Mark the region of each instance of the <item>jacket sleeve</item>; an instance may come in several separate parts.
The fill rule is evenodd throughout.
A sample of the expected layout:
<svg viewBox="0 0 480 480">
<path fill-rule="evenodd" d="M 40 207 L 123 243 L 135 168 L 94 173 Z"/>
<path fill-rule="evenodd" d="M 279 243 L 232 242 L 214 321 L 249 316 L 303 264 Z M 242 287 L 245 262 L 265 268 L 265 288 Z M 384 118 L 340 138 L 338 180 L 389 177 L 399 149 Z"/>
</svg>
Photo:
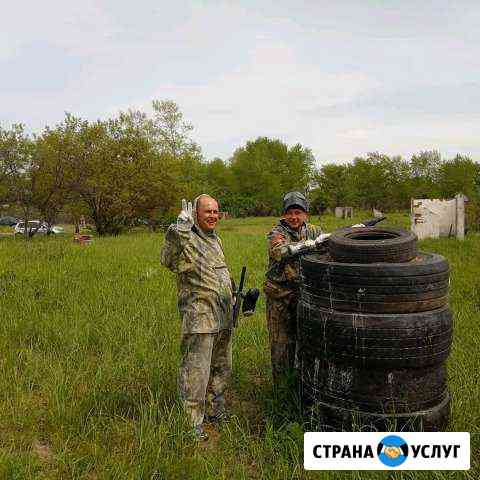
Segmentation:
<svg viewBox="0 0 480 480">
<path fill-rule="evenodd" d="M 288 247 L 291 245 L 295 245 L 299 242 L 290 242 L 287 238 L 280 230 L 274 229 L 269 233 L 267 237 L 268 241 L 268 253 L 271 258 L 276 261 L 279 262 L 295 256 L 296 255 L 291 253 Z"/>
<path fill-rule="evenodd" d="M 287 238 L 280 230 L 274 229 L 268 234 L 268 252 L 270 257 L 276 261 L 286 260 L 286 259 L 297 256 L 300 254 L 308 253 L 304 250 L 292 248 L 292 251 L 289 247 L 299 246 L 304 243 L 304 241 L 298 242 L 290 242 Z M 309 235 L 308 239 L 313 240 L 322 233 L 321 228 L 310 224 L 308 225 Z M 314 249 L 317 250 L 322 251 L 326 249 L 321 246 Z"/>
<path fill-rule="evenodd" d="M 178 263 L 181 255 L 191 236 L 191 231 L 182 231 L 177 229 L 175 224 L 169 225 L 169 227 L 165 236 L 165 242 L 161 250 L 160 257 L 161 264 L 176 274 L 178 271 Z"/>
</svg>

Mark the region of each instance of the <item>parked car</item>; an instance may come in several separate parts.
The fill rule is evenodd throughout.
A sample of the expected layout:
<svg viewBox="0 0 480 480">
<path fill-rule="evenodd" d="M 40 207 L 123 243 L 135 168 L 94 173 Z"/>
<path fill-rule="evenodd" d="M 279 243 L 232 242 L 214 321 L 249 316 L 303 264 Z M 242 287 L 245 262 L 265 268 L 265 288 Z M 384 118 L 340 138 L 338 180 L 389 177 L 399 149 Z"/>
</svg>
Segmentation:
<svg viewBox="0 0 480 480">
<path fill-rule="evenodd" d="M 64 228 L 57 226 L 53 226 L 49 229 L 48 225 L 44 222 L 37 220 L 33 220 L 28 222 L 28 232 L 34 232 L 40 234 L 45 234 L 49 233 L 57 234 L 64 233 Z M 14 234 L 25 234 L 25 222 L 20 220 L 14 227 Z"/>
<path fill-rule="evenodd" d="M 14 217 L 8 216 L 4 216 L 6 217 L 0 217 L 0 225 L 9 226 L 15 226 L 18 222 L 19 220 Z"/>
<path fill-rule="evenodd" d="M 52 226 L 51 228 L 51 232 L 54 234 L 60 234 L 65 233 L 64 228 L 59 226 Z"/>
</svg>

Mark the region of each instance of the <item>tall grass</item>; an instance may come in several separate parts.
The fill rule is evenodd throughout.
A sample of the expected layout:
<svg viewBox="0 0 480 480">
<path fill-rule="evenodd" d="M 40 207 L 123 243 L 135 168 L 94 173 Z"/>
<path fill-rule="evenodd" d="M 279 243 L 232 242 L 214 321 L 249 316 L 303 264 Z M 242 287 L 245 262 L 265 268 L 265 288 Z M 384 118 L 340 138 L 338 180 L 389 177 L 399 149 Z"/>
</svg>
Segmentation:
<svg viewBox="0 0 480 480">
<path fill-rule="evenodd" d="M 175 278 L 158 264 L 163 235 L 139 233 L 115 238 L 97 239 L 86 248 L 72 243 L 71 238 L 35 238 L 27 244 L 21 239 L 0 239 L 0 297 L 2 316 L 0 327 L 0 478 L 11 479 L 248 479 L 255 478 L 292 479 L 376 478 L 421 479 L 479 478 L 480 474 L 478 459 L 480 440 L 477 433 L 472 436 L 472 469 L 469 473 L 447 472 L 360 473 L 356 472 L 304 472 L 303 467 L 303 430 L 294 397 L 274 393 L 272 388 L 263 298 L 255 315 L 241 321 L 234 338 L 234 373 L 229 398 L 234 420 L 217 431 L 210 428 L 211 441 L 198 445 L 191 437 L 177 401 L 176 390 L 180 326 L 176 305 Z M 449 363 L 449 382 L 454 401 L 449 430 L 478 432 L 480 421 L 479 353 L 480 331 L 480 237 L 472 237 L 461 243 L 451 239 L 422 242 L 421 249 L 444 254 L 452 263 L 451 302 L 456 321 L 454 346 Z M 247 286 L 261 286 L 266 263 L 265 235 L 276 219 L 225 220 L 220 228 L 228 263 L 237 279 L 242 265 L 247 265 Z M 327 217 L 321 221 L 326 231 L 351 222 Z M 401 214 L 392 217 L 392 223 L 406 226 L 409 218 Z"/>
</svg>

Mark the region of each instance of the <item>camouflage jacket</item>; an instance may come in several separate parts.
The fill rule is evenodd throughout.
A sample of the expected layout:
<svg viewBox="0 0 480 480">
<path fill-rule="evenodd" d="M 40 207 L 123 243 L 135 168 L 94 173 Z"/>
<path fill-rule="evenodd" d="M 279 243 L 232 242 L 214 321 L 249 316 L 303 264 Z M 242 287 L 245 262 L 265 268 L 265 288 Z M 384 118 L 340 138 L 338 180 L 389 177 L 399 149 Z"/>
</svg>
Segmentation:
<svg viewBox="0 0 480 480">
<path fill-rule="evenodd" d="M 224 329 L 232 328 L 232 309 L 233 295 L 231 279 L 225 260 L 221 240 L 215 233 L 209 234 L 202 231 L 195 225 L 187 232 L 179 230 L 176 225 L 171 224 L 166 234 L 165 243 L 161 252 L 161 263 L 177 275 L 178 307 L 183 320 L 182 329 L 183 333 L 214 333 Z"/>
<path fill-rule="evenodd" d="M 300 278 L 299 279 L 300 267 L 299 254 L 291 254 L 288 248 L 289 245 L 309 239 L 314 239 L 322 233 L 321 228 L 307 223 L 302 226 L 299 231 L 293 230 L 284 219 L 281 219 L 268 235 L 268 243 L 269 265 L 266 273 L 265 292 L 267 296 L 276 297 L 282 297 L 297 292 L 299 288 Z"/>
</svg>

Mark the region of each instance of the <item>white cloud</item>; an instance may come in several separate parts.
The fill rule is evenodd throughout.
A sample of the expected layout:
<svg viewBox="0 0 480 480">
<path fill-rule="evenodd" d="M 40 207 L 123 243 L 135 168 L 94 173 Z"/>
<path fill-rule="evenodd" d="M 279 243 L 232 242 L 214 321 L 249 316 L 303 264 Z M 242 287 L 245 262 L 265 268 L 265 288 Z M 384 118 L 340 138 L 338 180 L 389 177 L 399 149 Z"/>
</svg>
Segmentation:
<svg viewBox="0 0 480 480">
<path fill-rule="evenodd" d="M 341 120 L 336 120 L 331 126 L 330 132 L 332 136 L 324 145 L 314 145 L 314 152 L 320 162 L 336 160 L 341 161 L 350 161 L 356 156 L 365 155 L 369 152 L 377 151 L 392 155 L 402 155 L 405 159 L 422 150 L 439 150 L 447 158 L 451 157 L 460 152 L 471 155 L 480 153 L 478 142 L 480 135 L 480 114 L 475 116 L 459 116 L 446 118 L 436 115 L 423 115 L 417 118 L 412 118 L 408 121 L 408 125 L 403 121 L 398 123 L 384 122 L 380 119 L 376 120 L 369 120 L 353 114 Z"/>
<path fill-rule="evenodd" d="M 291 0 L 180 2 L 167 4 L 152 0 L 133 3 L 104 0 L 27 2 L 22 0 L 3 6 L 0 36 L 0 122 L 4 125 L 19 120 L 36 129 L 61 120 L 65 110 L 91 119 L 108 116 L 132 106 L 148 110 L 152 99 L 174 99 L 195 127 L 194 135 L 209 159 L 215 156 L 229 157 L 237 146 L 260 135 L 274 136 L 292 144 L 298 142 L 312 148 L 319 160 L 347 160 L 375 149 L 394 154 L 434 147 L 446 151 L 468 148 L 473 155 L 480 155 L 477 124 L 478 72 L 480 65 L 480 8 L 477 2 L 440 0 L 434 3 L 410 0 L 388 4 L 352 1 L 339 2 Z"/>
<path fill-rule="evenodd" d="M 259 46 L 252 51 L 249 63 L 241 68 L 224 74 L 207 83 L 187 86 L 164 85 L 157 89 L 152 98 L 167 97 L 177 101 L 196 128 L 196 135 L 201 143 L 215 142 L 218 138 L 238 137 L 247 139 L 261 135 L 269 135 L 285 137 L 292 141 L 315 131 L 323 119 L 316 121 L 314 114 L 315 110 L 322 107 L 329 107 L 350 102 L 358 96 L 372 91 L 377 85 L 377 81 L 360 73 L 344 73 L 338 74 L 324 73 L 320 66 L 298 64 L 295 58 L 295 52 L 286 45 L 268 43 Z"/>
<path fill-rule="evenodd" d="M 102 45 L 107 37 L 113 32 L 114 28 L 107 15 L 95 0 L 85 0 L 81 2 L 71 2 L 63 0 L 46 0 L 39 2 L 21 0 L 14 2 L 10 2 L 7 7 L 2 7 L 2 28 L 0 32 L 0 42 L 8 53 L 18 53 L 22 46 L 35 42 L 41 41 L 46 44 L 60 45 L 68 49 L 73 53 L 87 55 L 94 53 L 97 47 Z"/>
</svg>

